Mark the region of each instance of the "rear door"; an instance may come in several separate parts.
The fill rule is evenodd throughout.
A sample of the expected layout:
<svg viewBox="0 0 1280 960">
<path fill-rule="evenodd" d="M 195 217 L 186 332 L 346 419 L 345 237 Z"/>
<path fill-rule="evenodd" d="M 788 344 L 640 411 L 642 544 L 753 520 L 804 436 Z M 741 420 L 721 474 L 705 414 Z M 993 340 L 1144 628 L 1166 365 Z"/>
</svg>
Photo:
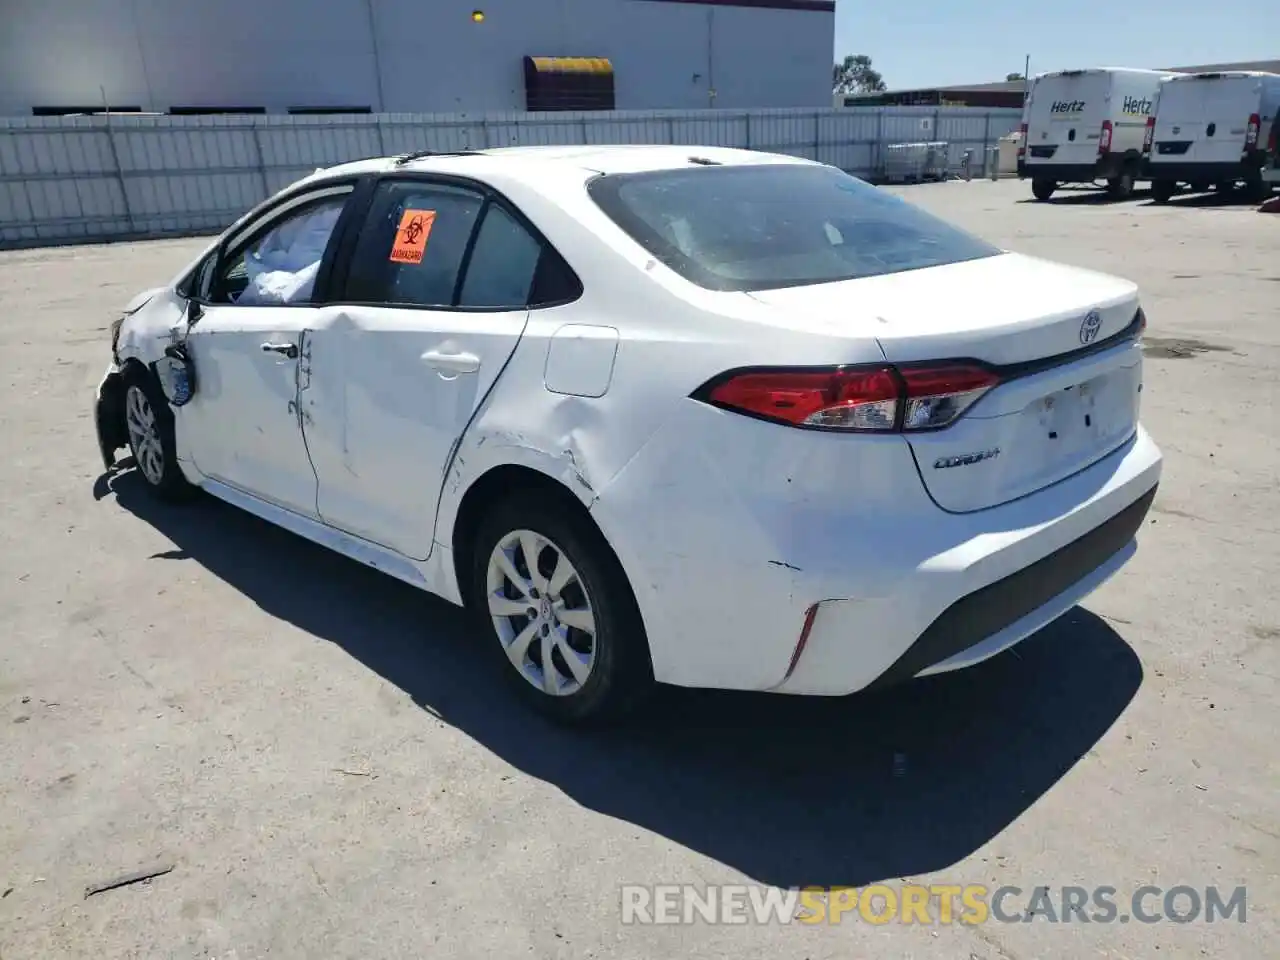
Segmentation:
<svg viewBox="0 0 1280 960">
<path fill-rule="evenodd" d="M 452 452 L 519 341 L 527 321 L 530 294 L 545 246 L 517 213 L 479 186 L 415 178 L 384 181 L 378 188 L 354 248 L 342 290 L 308 333 L 300 394 L 305 436 L 319 481 L 318 510 L 326 523 L 420 561 L 431 552 L 437 503 Z"/>
<path fill-rule="evenodd" d="M 1109 74 L 1089 71 L 1073 71 L 1041 78 L 1036 84 L 1028 131 L 1027 160 L 1029 166 L 1040 164 L 1093 164 L 1097 158 L 1103 120 L 1107 119 L 1107 98 L 1109 94 Z"/>
<path fill-rule="evenodd" d="M 1243 155 L 1249 117 L 1259 109 L 1261 78 L 1227 74 L 1201 74 L 1192 78 L 1175 80 L 1165 84 L 1161 95 L 1152 150 L 1153 160 L 1195 163 L 1238 163 Z"/>
</svg>

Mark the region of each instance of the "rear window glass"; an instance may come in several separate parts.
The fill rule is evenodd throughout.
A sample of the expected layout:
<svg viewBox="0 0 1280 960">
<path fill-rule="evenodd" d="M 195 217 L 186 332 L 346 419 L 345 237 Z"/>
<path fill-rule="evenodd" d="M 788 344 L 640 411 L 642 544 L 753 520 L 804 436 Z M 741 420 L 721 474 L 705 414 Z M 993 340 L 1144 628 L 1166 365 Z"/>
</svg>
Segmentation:
<svg viewBox="0 0 1280 960">
<path fill-rule="evenodd" d="M 656 258 L 692 282 L 709 289 L 745 291 L 830 282 L 918 269 L 997 255 L 1001 251 L 882 190 L 829 166 L 763 164 L 746 166 L 707 166 L 651 173 L 602 176 L 590 181 L 589 193 L 606 214 Z"/>
</svg>

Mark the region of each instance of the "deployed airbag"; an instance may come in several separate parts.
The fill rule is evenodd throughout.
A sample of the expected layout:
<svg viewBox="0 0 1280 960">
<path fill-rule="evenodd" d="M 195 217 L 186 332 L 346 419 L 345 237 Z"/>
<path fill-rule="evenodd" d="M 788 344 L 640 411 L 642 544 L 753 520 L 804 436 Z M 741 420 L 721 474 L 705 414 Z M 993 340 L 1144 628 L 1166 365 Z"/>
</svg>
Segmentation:
<svg viewBox="0 0 1280 960">
<path fill-rule="evenodd" d="M 248 283 L 236 302 L 242 305 L 303 303 L 310 297 L 323 255 L 342 208 L 342 203 L 332 203 L 318 208 L 312 212 L 289 220 L 268 234 L 245 255 L 244 262 Z"/>
</svg>

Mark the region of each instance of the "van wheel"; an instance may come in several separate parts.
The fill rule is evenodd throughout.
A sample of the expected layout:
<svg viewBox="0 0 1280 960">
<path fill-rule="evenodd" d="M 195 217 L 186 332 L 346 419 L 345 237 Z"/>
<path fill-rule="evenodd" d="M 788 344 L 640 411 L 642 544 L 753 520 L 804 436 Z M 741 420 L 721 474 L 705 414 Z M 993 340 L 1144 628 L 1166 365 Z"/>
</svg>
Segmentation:
<svg viewBox="0 0 1280 960">
<path fill-rule="evenodd" d="M 1251 202 L 1261 202 L 1267 199 L 1271 192 L 1271 185 L 1262 178 L 1261 172 L 1254 172 L 1246 179 L 1244 185 L 1245 196 Z"/>
<path fill-rule="evenodd" d="M 1054 180 L 1043 178 L 1034 178 L 1032 182 L 1032 192 L 1035 199 L 1042 202 L 1048 201 L 1056 190 L 1057 184 Z"/>
<path fill-rule="evenodd" d="M 1118 177 L 1110 178 L 1107 183 L 1107 190 L 1110 197 L 1115 200 L 1124 200 L 1129 198 L 1132 194 L 1134 186 L 1134 176 L 1132 170 L 1124 170 Z"/>
<path fill-rule="evenodd" d="M 653 675 L 647 640 L 631 587 L 613 551 L 583 509 L 545 495 L 521 492 L 498 504 L 482 521 L 474 542 L 469 603 L 487 628 L 487 640 L 505 675 L 528 704 L 554 720 L 578 726 L 619 720 L 653 687 Z"/>
<path fill-rule="evenodd" d="M 1152 182 L 1151 191 L 1154 200 L 1158 203 L 1165 203 L 1169 201 L 1177 191 L 1177 182 L 1168 180 L 1157 180 Z"/>
</svg>

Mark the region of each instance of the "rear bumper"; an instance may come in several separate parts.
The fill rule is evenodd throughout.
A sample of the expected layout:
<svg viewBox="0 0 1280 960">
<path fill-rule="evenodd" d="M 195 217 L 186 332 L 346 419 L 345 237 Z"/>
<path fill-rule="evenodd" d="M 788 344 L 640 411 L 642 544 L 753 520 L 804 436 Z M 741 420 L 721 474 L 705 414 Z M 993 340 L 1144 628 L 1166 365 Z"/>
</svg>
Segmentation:
<svg viewBox="0 0 1280 960">
<path fill-rule="evenodd" d="M 1019 177 L 1026 179 L 1047 179 L 1062 183 L 1089 183 L 1118 176 L 1123 166 L 1124 160 L 1123 155 L 1117 154 L 1104 157 L 1093 163 L 1055 163 L 1051 160 L 1029 162 L 1025 158 L 1018 161 L 1017 168 Z"/>
<path fill-rule="evenodd" d="M 976 664 L 1019 642 L 1071 609 L 1122 567 L 1136 551 L 1135 536 L 1154 499 L 1161 469 L 1160 451 L 1141 428 L 1129 444 L 1078 475 L 1020 501 L 974 514 L 949 516 L 943 525 L 954 526 L 952 544 L 923 557 L 892 595 L 875 599 L 820 602 L 806 645 L 791 674 L 775 688 L 780 692 L 832 695 L 883 686 Z"/>
<path fill-rule="evenodd" d="M 1226 162 L 1170 160 L 1165 162 L 1151 156 L 1144 163 L 1145 176 L 1149 179 L 1166 181 L 1189 182 L 1205 181 L 1210 182 L 1245 180 L 1258 176 L 1262 163 L 1261 159 L 1244 159 Z"/>
<path fill-rule="evenodd" d="M 886 686 L 915 677 L 967 667 L 996 654 L 1056 618 L 1120 569 L 1136 550 L 1135 538 L 1158 490 L 1153 486 L 1147 493 L 1093 530 L 1027 567 L 958 600 L 939 616 L 892 666 L 871 683 L 872 687 Z"/>
</svg>

